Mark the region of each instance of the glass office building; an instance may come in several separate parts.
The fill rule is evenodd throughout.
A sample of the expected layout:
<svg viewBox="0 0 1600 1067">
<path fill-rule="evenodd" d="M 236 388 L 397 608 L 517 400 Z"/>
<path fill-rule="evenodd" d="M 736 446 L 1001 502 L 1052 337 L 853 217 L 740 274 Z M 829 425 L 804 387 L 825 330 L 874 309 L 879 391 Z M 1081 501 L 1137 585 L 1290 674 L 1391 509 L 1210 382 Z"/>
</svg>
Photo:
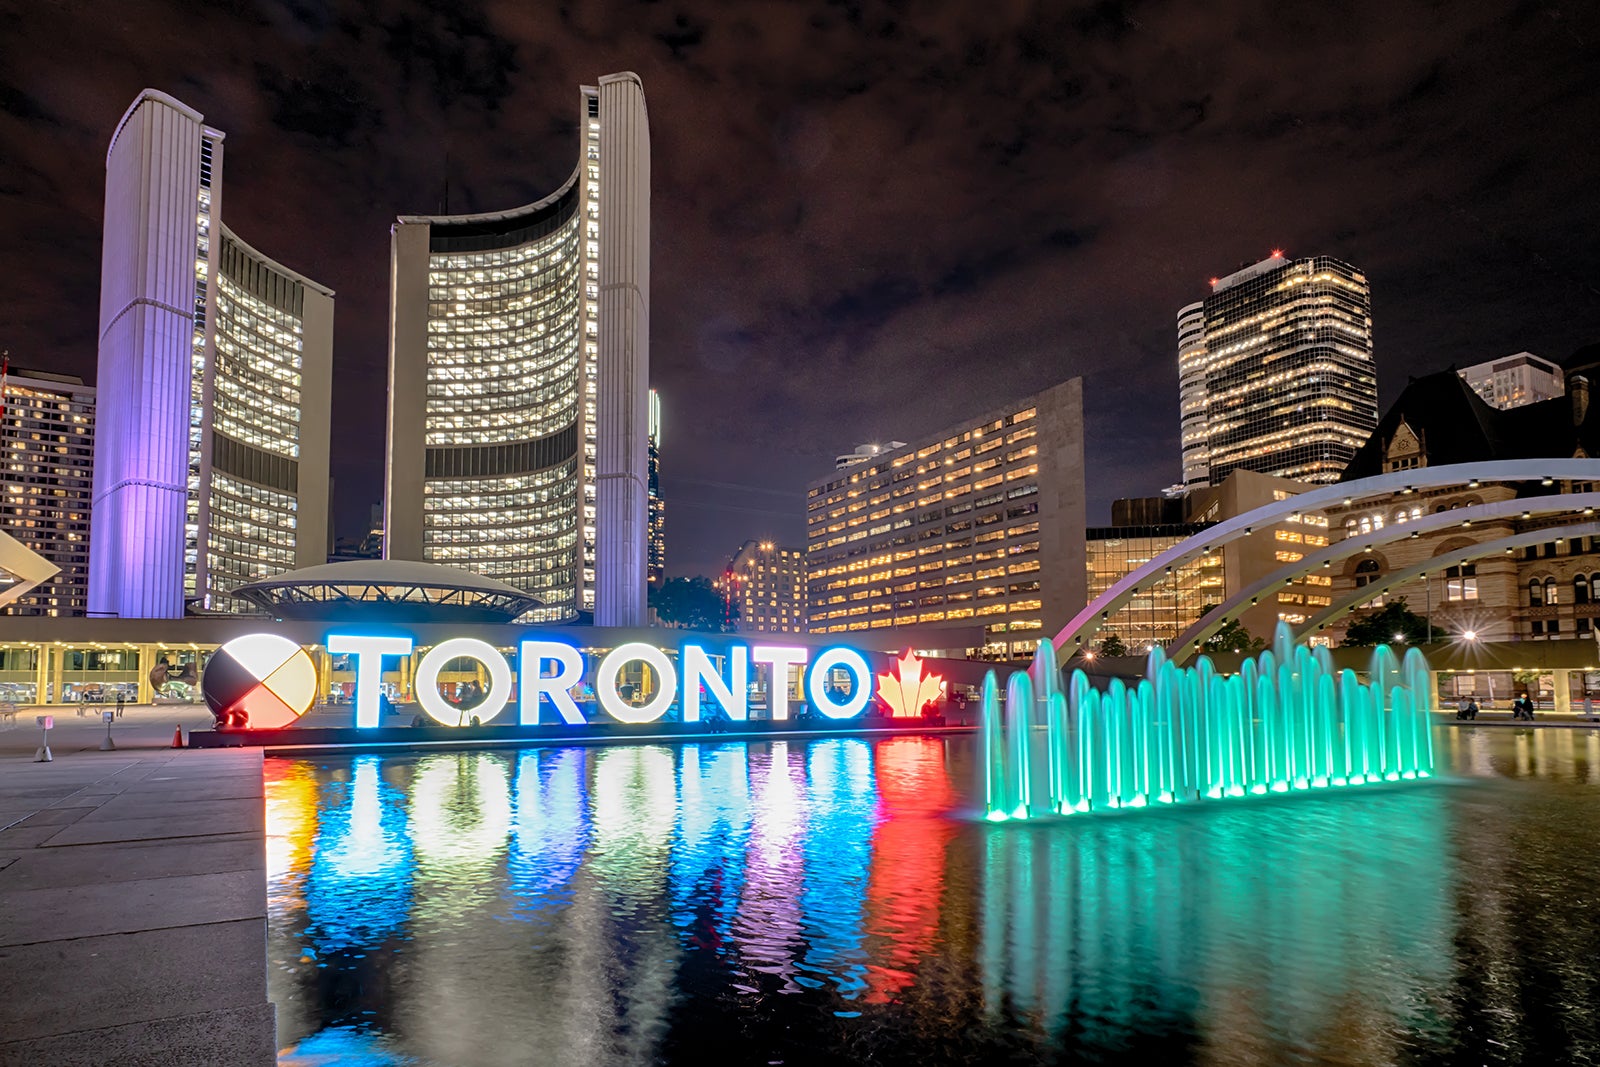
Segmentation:
<svg viewBox="0 0 1600 1067">
<path fill-rule="evenodd" d="M 1219 549 L 1178 566 L 1170 575 L 1137 591 L 1127 604 L 1112 615 L 1099 633 L 1102 639 L 1114 633 L 1131 653 L 1139 654 L 1155 646 L 1165 647 L 1210 608 L 1227 598 L 1223 551 Z M 1087 596 L 1091 601 L 1127 575 L 1194 534 L 1206 529 L 1209 523 L 1090 528 L 1086 533 Z"/>
<path fill-rule="evenodd" d="M 558 621 L 589 611 L 623 625 L 643 624 L 647 525 L 647 455 L 649 150 L 642 88 L 635 75 L 611 75 L 579 90 L 579 164 L 562 188 L 533 205 L 474 215 L 400 217 L 393 229 L 388 452 L 386 466 L 386 556 L 454 565 L 510 584 L 540 598 L 529 620 Z"/>
<path fill-rule="evenodd" d="M 190 611 L 250 610 L 230 595 L 234 585 L 326 560 L 333 292 L 257 252 L 222 224 L 223 139 L 195 110 L 163 93 L 145 89 L 119 122 L 108 150 L 88 599 L 89 615 L 170 619 Z"/>
<path fill-rule="evenodd" d="M 1178 321 L 1184 484 L 1190 488 L 1220 484 L 1235 470 L 1248 470 L 1311 483 L 1336 481 L 1377 423 L 1376 375 L 1373 361 L 1369 286 L 1364 274 L 1345 262 L 1324 256 L 1289 259 L 1277 254 L 1213 282 L 1211 296 L 1180 311 Z"/>
</svg>

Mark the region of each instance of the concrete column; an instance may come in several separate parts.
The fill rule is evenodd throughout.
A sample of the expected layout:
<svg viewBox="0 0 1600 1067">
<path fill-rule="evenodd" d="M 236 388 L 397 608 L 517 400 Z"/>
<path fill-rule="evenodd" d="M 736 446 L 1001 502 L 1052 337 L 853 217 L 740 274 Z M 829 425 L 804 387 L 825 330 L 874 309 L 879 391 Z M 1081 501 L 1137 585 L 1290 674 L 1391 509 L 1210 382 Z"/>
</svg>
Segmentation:
<svg viewBox="0 0 1600 1067">
<path fill-rule="evenodd" d="M 601 77 L 598 88 L 601 129 L 599 337 L 597 415 L 595 624 L 602 626 L 638 627 L 646 625 L 649 338 L 650 248 L 650 144 L 642 82 L 631 72 Z"/>
<path fill-rule="evenodd" d="M 49 650 L 48 686 L 40 696 L 40 703 L 62 703 L 63 647 L 58 645 L 50 645 Z"/>
<path fill-rule="evenodd" d="M 149 678 L 150 674 L 157 661 L 157 650 L 155 646 L 150 644 L 143 644 L 138 647 L 138 685 L 136 702 L 142 704 L 153 704 L 154 692 Z"/>
<path fill-rule="evenodd" d="M 421 561 L 424 528 L 425 424 L 430 226 L 426 221 L 414 220 L 392 226 L 388 422 L 387 432 L 384 558 Z"/>
<path fill-rule="evenodd" d="M 1571 671 L 1564 669 L 1557 669 L 1553 672 L 1554 698 L 1554 712 L 1559 715 L 1570 715 L 1572 711 L 1571 700 Z"/>
<path fill-rule="evenodd" d="M 35 702 L 41 704 L 46 703 L 47 686 L 49 679 L 48 665 L 51 645 L 42 642 L 39 647 L 36 659 L 36 681 Z"/>
</svg>

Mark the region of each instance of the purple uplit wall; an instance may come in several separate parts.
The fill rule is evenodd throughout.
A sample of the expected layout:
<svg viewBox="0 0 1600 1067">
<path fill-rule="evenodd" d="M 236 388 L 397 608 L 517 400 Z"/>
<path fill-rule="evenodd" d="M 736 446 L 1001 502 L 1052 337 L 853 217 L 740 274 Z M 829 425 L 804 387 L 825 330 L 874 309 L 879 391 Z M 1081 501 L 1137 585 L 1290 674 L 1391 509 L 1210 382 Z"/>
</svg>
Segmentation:
<svg viewBox="0 0 1600 1067">
<path fill-rule="evenodd" d="M 182 617 L 191 383 L 191 350 L 195 329 L 198 203 L 203 116 L 167 95 L 147 89 L 132 104 L 113 136 L 107 157 L 98 368 L 99 409 L 95 453 L 88 604 L 89 614 L 144 618 Z"/>
</svg>

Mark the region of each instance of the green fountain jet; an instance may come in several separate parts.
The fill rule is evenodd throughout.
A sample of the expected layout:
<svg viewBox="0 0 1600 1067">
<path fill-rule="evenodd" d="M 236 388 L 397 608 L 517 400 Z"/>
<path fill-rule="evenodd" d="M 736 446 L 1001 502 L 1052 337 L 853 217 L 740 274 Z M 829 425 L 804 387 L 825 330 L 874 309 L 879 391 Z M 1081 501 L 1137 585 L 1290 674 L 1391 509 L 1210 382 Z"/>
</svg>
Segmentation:
<svg viewBox="0 0 1600 1067">
<path fill-rule="evenodd" d="M 1188 669 L 1169 663 L 1160 647 L 1150 651 L 1145 678 L 1132 686 L 1114 678 L 1103 692 L 1093 687 L 1082 670 L 1073 670 L 1067 694 L 1060 691 L 1056 650 L 1047 642 L 1040 645 L 1031 672 L 1017 672 L 1008 679 L 1003 705 L 994 672 L 985 677 L 981 709 L 987 819 L 999 821 L 1429 777 L 1434 766 L 1429 671 L 1422 653 L 1413 647 L 1400 662 L 1386 644 L 1374 649 L 1366 684 L 1352 670 L 1335 671 L 1328 649 L 1296 646 L 1288 624 L 1279 624 L 1272 649 L 1244 661 L 1237 675 L 1220 676 L 1207 656 Z M 1042 727 L 1047 798 L 1035 799 L 1035 742 Z"/>
</svg>

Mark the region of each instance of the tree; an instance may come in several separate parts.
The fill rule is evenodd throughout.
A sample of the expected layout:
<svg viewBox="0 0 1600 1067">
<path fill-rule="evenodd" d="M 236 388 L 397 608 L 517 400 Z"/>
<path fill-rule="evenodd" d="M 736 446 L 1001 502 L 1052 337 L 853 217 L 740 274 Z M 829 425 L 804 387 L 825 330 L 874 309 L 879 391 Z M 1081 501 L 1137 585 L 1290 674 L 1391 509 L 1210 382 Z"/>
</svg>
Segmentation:
<svg viewBox="0 0 1600 1067">
<path fill-rule="evenodd" d="M 1229 621 L 1204 642 L 1203 647 L 1206 653 L 1230 653 L 1253 654 L 1262 650 L 1266 644 L 1265 639 L 1252 636 L 1237 618 Z"/>
<path fill-rule="evenodd" d="M 1098 655 L 1112 658 L 1128 656 L 1128 650 L 1119 636 L 1114 633 L 1109 633 L 1101 640 L 1098 651 Z"/>
<path fill-rule="evenodd" d="M 1399 644 L 1421 644 L 1426 642 L 1428 635 L 1428 621 L 1407 608 L 1405 598 L 1398 597 L 1386 602 L 1384 606 L 1349 625 L 1341 647 L 1370 647 L 1380 643 Z"/>
<path fill-rule="evenodd" d="M 698 576 L 691 578 L 672 578 L 650 589 L 650 603 L 663 625 L 709 632 L 722 632 L 731 630 L 738 617 L 737 607 L 725 600 L 708 577 Z"/>
</svg>

